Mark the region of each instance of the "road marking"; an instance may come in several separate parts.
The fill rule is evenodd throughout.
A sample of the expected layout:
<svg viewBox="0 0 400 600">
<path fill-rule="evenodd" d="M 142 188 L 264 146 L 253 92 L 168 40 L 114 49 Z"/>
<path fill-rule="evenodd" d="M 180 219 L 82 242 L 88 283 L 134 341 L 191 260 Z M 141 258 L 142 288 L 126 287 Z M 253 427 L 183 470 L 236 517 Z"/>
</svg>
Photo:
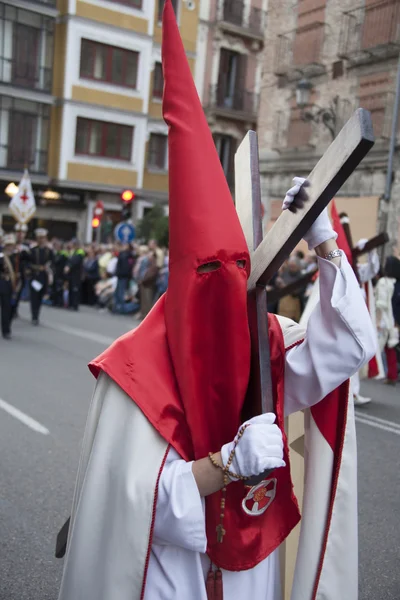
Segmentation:
<svg viewBox="0 0 400 600">
<path fill-rule="evenodd" d="M 358 422 L 376 428 L 393 433 L 400 436 L 400 424 L 390 421 L 376 417 L 372 415 L 363 414 L 359 414 L 357 410 L 355 417 L 356 422 Z"/>
<path fill-rule="evenodd" d="M 5 400 L 0 399 L 0 408 L 33 430 L 44 435 L 48 435 L 50 433 L 48 429 L 32 418 L 13 406 L 4 401 Z"/>
</svg>

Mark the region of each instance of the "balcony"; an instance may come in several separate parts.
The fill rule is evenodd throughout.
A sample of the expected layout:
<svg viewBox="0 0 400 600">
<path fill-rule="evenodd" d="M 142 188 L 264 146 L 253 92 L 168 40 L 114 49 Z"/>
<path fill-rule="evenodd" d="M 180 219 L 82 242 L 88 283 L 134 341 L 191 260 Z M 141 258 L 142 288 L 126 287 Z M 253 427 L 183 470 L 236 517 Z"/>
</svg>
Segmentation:
<svg viewBox="0 0 400 600">
<path fill-rule="evenodd" d="M 383 61 L 398 55 L 400 47 L 400 0 L 385 0 L 366 6 L 362 6 L 344 13 L 343 17 L 340 41 L 339 57 L 348 60 L 349 66 L 355 66 L 372 62 Z"/>
<path fill-rule="evenodd" d="M 28 168 L 30 172 L 40 174 L 47 173 L 50 107 L 45 104 L 0 95 L 0 130 L 2 134 L 0 142 L 0 169 L 12 172 L 21 172 L 24 168 Z"/>
<path fill-rule="evenodd" d="M 0 3 L 0 38 L 2 42 L 0 46 L 0 83 L 37 92 L 51 93 L 54 37 L 54 19 L 42 14 L 28 11 Z"/>
<path fill-rule="evenodd" d="M 221 85 L 210 86 L 208 103 L 206 107 L 206 114 L 231 120 L 254 123 L 257 121 L 259 101 L 259 95 L 251 91 L 240 89 L 235 89 L 232 95 L 227 95 L 225 91 L 225 87 Z"/>
<path fill-rule="evenodd" d="M 304 76 L 309 78 L 325 73 L 326 68 L 322 63 L 321 57 L 324 40 L 325 23 L 318 21 L 292 31 L 279 35 L 276 46 L 274 73 L 279 76 L 286 76 L 290 80 L 294 80 Z"/>
<path fill-rule="evenodd" d="M 27 88 L 31 90 L 46 92 L 51 94 L 52 82 L 52 68 L 25 63 L 11 59 L 4 58 L 0 56 L 0 82 L 23 88 Z"/>
<path fill-rule="evenodd" d="M 266 12 L 258 8 L 246 5 L 245 0 L 219 0 L 217 8 L 216 21 L 221 30 L 258 41 L 263 43 L 266 24 Z"/>
</svg>

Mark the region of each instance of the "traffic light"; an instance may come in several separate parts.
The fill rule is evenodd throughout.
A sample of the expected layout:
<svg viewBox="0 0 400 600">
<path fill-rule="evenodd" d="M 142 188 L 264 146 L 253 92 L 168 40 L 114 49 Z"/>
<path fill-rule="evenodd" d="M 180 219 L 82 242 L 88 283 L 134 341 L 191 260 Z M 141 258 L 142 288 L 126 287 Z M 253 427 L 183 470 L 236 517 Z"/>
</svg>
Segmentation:
<svg viewBox="0 0 400 600">
<path fill-rule="evenodd" d="M 121 217 L 123 221 L 129 220 L 131 218 L 132 214 L 131 205 L 135 197 L 135 193 L 131 190 L 127 189 L 128 190 L 124 190 L 121 194 L 122 206 Z"/>
<path fill-rule="evenodd" d="M 121 194 L 121 198 L 123 202 L 128 203 L 132 202 L 134 200 L 135 196 L 134 192 L 131 190 L 124 190 Z"/>
<path fill-rule="evenodd" d="M 93 229 L 97 229 L 99 227 L 100 223 L 100 219 L 98 217 L 94 217 L 92 220 L 92 227 Z"/>
</svg>

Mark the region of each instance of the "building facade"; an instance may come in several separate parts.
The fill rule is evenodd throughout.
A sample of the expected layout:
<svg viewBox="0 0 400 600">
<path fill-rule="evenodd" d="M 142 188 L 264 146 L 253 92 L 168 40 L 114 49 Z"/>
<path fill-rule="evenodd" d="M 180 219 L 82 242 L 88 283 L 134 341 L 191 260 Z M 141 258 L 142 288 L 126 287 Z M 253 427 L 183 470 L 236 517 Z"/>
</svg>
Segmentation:
<svg viewBox="0 0 400 600">
<path fill-rule="evenodd" d="M 43 61 L 40 83 L 47 93 L 47 102 L 36 118 L 47 121 L 46 139 L 38 139 L 35 159 L 39 166 L 31 160 L 28 167 L 32 176 L 38 209 L 36 216 L 49 228 L 51 234 L 67 238 L 74 234 L 87 241 L 93 238 L 91 224 L 96 201 L 103 201 L 107 222 L 118 223 L 121 218 L 121 192 L 128 188 L 136 194 L 132 207 L 132 217 L 135 222 L 155 203 L 162 203 L 167 209 L 168 187 L 167 127 L 162 118 L 161 102 L 163 83 L 161 64 L 161 18 L 164 0 L 58 0 L 56 4 L 47 0 L 44 4 L 37 2 L 20 2 L 34 5 L 53 12 L 51 27 L 53 47 L 39 55 Z M 174 0 L 173 3 L 190 63 L 194 72 L 198 23 L 198 4 L 185 0 Z M 20 125 L 20 144 L 26 143 L 26 126 Z M 18 180 L 17 170 L 6 175 Z M 46 79 L 47 69 L 52 67 L 53 75 Z M 18 166 L 20 170 L 28 163 L 25 159 Z M 58 206 L 63 199 L 68 208 Z M 41 174 L 42 180 L 36 180 L 36 172 Z M 36 186 L 41 183 L 45 186 L 44 191 Z M 55 223 L 61 218 L 63 228 Z"/>
<path fill-rule="evenodd" d="M 57 13 L 56 0 L 37 2 L 25 0 L 5 0 L 0 3 L 0 221 L 6 229 L 12 228 L 14 221 L 8 210 L 9 199 L 4 190 L 10 182 L 19 180 L 25 167 L 29 169 L 38 191 L 44 191 L 48 183 L 48 169 L 51 113 L 54 101 L 53 92 L 53 69 L 54 39 Z"/>
<path fill-rule="evenodd" d="M 249 129 L 254 129 L 257 121 L 262 73 L 262 66 L 267 0 L 201 0 L 195 80 L 226 176 L 232 190 L 234 185 L 234 155 L 239 144 Z"/>
<path fill-rule="evenodd" d="M 283 0 L 278 3 L 270 3 L 265 42 L 264 67 L 259 118 L 259 132 L 261 152 L 262 186 L 267 212 L 272 221 L 278 216 L 282 199 L 294 175 L 307 176 L 332 140 L 330 128 L 336 133 L 359 105 L 371 111 L 376 144 L 340 192 L 337 203 L 340 210 L 349 212 L 355 239 L 375 235 L 377 225 L 382 230 L 387 229 L 391 239 L 390 252 L 398 243 L 400 215 L 400 178 L 399 157 L 396 151 L 390 204 L 383 200 L 396 87 L 396 77 L 400 47 L 400 0 L 366 0 L 358 6 L 351 0 Z M 301 80 L 305 80 L 312 89 L 308 106 L 300 108 L 296 100 L 296 90 Z M 334 118 L 323 124 L 323 114 L 330 109 Z"/>
</svg>

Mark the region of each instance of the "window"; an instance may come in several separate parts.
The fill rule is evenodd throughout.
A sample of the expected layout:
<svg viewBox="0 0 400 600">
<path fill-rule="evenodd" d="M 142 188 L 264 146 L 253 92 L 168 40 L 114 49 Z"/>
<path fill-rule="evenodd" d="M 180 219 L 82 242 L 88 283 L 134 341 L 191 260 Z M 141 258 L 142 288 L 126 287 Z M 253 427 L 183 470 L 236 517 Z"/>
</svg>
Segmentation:
<svg viewBox="0 0 400 600">
<path fill-rule="evenodd" d="M 139 53 L 132 51 L 95 42 L 82 38 L 81 49 L 80 77 L 102 81 L 118 85 L 132 88 L 136 88 Z"/>
<path fill-rule="evenodd" d="M 75 154 L 83 154 L 91 156 L 99 156 L 113 159 L 130 160 L 131 156 L 133 133 L 133 127 L 108 122 L 92 120 L 78 117 L 77 121 Z"/>
<path fill-rule="evenodd" d="M 153 98 L 162 98 L 163 92 L 164 81 L 163 77 L 162 64 L 157 62 L 155 65 L 154 71 L 153 90 Z"/>
<path fill-rule="evenodd" d="M 225 49 L 221 48 L 217 97 L 217 106 L 238 110 L 243 110 L 245 95 L 245 82 L 247 66 L 247 56 Z"/>
<path fill-rule="evenodd" d="M 31 172 L 42 173 L 47 172 L 48 153 L 50 106 L 48 105 L 10 97 L 0 94 L 0 129 L 2 133 L 0 141 L 0 168 L 23 170 L 26 166 Z"/>
<path fill-rule="evenodd" d="M 162 20 L 162 16 L 165 0 L 158 0 L 158 21 L 160 21 Z M 172 5 L 174 9 L 175 15 L 179 14 L 178 13 L 178 0 L 172 0 Z"/>
<path fill-rule="evenodd" d="M 38 89 L 47 92 L 51 92 L 51 82 L 53 54 L 53 32 L 55 20 L 40 14 L 10 6 L 0 1 L 0 78 L 2 82 L 31 89 Z M 49 56 L 52 60 L 49 65 Z"/>
<path fill-rule="evenodd" d="M 9 140 L 8 157 L 7 166 L 12 169 L 16 169 L 21 170 L 35 162 L 35 158 L 37 122 L 38 120 L 36 116 L 31 114 L 18 111 L 13 111 L 10 113 L 8 138 Z"/>
<path fill-rule="evenodd" d="M 150 136 L 149 147 L 148 162 L 148 166 L 157 169 L 166 170 L 167 164 L 168 136 L 163 134 L 158 134 L 152 133 Z"/>
<path fill-rule="evenodd" d="M 40 43 L 40 30 L 33 27 L 27 26 L 16 22 L 13 29 L 14 33 L 13 38 L 13 55 L 14 59 L 12 73 L 12 82 L 17 85 L 27 85 L 35 87 L 36 82 L 39 78 L 38 68 L 39 66 L 38 59 Z"/>
<path fill-rule="evenodd" d="M 226 135 L 216 134 L 214 137 L 216 147 L 229 187 L 233 189 L 234 183 L 234 158 L 236 150 L 236 140 L 232 136 Z"/>
</svg>

